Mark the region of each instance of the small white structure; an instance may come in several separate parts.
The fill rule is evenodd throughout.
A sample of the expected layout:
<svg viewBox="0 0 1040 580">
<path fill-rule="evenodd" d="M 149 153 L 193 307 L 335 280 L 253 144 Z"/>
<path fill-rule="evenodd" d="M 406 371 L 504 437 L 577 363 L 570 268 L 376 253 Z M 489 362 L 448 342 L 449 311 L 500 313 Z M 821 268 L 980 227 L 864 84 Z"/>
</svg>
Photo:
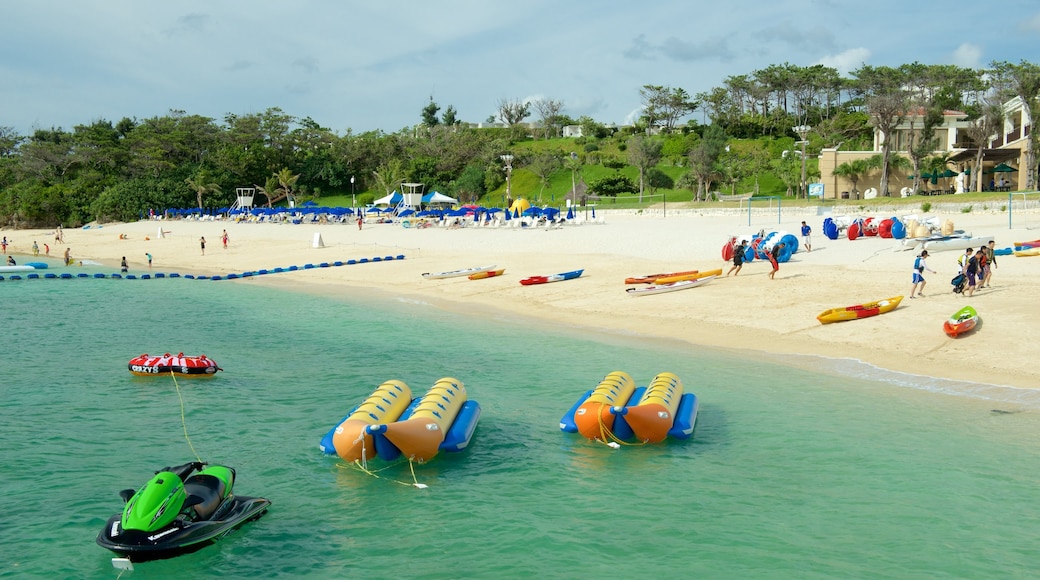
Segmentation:
<svg viewBox="0 0 1040 580">
<path fill-rule="evenodd" d="M 312 247 L 315 248 L 324 248 L 325 246 L 323 242 L 323 239 L 320 232 L 316 232 L 314 235 Z"/>
</svg>

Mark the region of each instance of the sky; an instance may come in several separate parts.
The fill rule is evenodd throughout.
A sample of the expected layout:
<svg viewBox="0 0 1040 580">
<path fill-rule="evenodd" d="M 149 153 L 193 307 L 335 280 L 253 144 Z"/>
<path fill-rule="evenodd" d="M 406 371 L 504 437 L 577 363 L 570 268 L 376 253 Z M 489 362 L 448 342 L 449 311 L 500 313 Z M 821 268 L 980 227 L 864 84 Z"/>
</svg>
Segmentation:
<svg viewBox="0 0 1040 580">
<path fill-rule="evenodd" d="M 176 109 L 222 121 L 227 114 L 253 114 L 275 107 L 299 119 L 308 117 L 339 135 L 379 130 L 390 134 L 417 124 L 430 98 L 443 109 L 453 105 L 461 122 L 483 122 L 496 113 L 500 102 L 551 99 L 563 102 L 563 112 L 575 119 L 586 115 L 604 124 L 627 124 L 639 116 L 641 87 L 648 84 L 683 89 L 692 95 L 721 86 L 727 77 L 749 74 L 772 65 L 828 65 L 845 75 L 863 65 L 894 66 L 914 62 L 982 67 L 993 61 L 1040 63 L 1040 1 L 1006 0 L 992 6 L 972 0 L 781 0 L 670 1 L 592 0 L 386 0 L 359 2 L 352 0 L 102 0 L 4 0 L 0 30 L 0 124 L 26 136 L 39 129 L 162 116 Z"/>
</svg>

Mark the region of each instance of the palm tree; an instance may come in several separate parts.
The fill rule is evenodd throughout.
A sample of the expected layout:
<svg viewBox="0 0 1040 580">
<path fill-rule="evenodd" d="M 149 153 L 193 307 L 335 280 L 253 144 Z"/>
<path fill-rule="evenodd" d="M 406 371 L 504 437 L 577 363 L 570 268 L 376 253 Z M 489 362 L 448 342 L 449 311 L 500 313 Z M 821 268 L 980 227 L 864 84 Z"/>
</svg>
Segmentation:
<svg viewBox="0 0 1040 580">
<path fill-rule="evenodd" d="M 872 165 L 869 159 L 862 159 L 862 158 L 845 162 L 835 167 L 833 171 L 833 175 L 846 178 L 852 183 L 852 192 L 858 199 L 859 191 L 857 187 L 858 181 L 873 169 Z"/>
<path fill-rule="evenodd" d="M 219 193 L 221 189 L 220 185 L 212 181 L 208 174 L 204 169 L 200 169 L 193 178 L 186 178 L 185 181 L 189 186 L 197 195 L 197 203 L 200 210 L 203 208 L 203 196 L 208 193 Z"/>
<path fill-rule="evenodd" d="M 284 168 L 273 175 L 278 182 L 276 201 L 285 198 L 290 202 L 290 205 L 294 205 L 294 200 L 295 186 L 301 174 L 293 174 L 288 168 Z"/>
<path fill-rule="evenodd" d="M 882 174 L 882 184 L 887 187 L 890 181 L 889 177 L 892 175 L 894 170 L 898 170 L 907 172 L 912 171 L 913 165 L 909 158 L 899 155 L 890 153 L 887 157 L 887 167 L 884 166 L 886 158 L 882 152 L 871 157 L 867 161 L 871 168 L 881 170 Z M 886 196 L 890 196 L 890 192 L 886 190 L 878 195 Z"/>
</svg>

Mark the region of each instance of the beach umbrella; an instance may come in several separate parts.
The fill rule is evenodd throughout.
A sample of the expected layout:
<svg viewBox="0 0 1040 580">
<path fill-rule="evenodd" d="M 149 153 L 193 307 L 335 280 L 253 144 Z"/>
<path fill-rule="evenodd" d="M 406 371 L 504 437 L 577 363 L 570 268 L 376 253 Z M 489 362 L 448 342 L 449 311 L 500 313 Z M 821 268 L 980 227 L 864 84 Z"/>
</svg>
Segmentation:
<svg viewBox="0 0 1040 580">
<path fill-rule="evenodd" d="M 506 221 L 510 221 L 512 219 L 511 214 L 511 212 L 507 211 L 505 211 L 505 216 L 504 220 Z"/>
<path fill-rule="evenodd" d="M 957 173 L 951 169 L 947 168 L 943 172 L 939 177 L 948 178 L 954 177 L 958 174 Z"/>
<path fill-rule="evenodd" d="M 573 220 L 574 218 L 573 206 L 568 206 L 568 211 L 566 217 L 567 220 Z"/>
<path fill-rule="evenodd" d="M 514 209 L 513 218 L 518 219 L 519 219 L 520 215 L 519 209 Z"/>
<path fill-rule="evenodd" d="M 992 168 L 992 172 L 996 173 L 1001 172 L 999 173 L 1006 172 L 1013 172 L 1016 170 L 1009 166 L 1004 163 L 1002 163 Z"/>
<path fill-rule="evenodd" d="M 596 216 L 595 213 L 595 208 L 596 207 L 592 206 L 592 211 L 591 215 L 594 220 Z"/>
</svg>

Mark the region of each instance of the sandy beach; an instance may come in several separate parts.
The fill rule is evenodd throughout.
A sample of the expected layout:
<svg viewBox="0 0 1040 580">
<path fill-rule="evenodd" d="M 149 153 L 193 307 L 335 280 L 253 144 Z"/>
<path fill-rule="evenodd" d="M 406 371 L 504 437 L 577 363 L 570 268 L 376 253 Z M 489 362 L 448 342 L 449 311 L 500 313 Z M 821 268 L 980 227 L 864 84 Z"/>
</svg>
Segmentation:
<svg viewBox="0 0 1040 580">
<path fill-rule="evenodd" d="M 380 300 L 415 299 L 443 309 L 505 313 L 637 340 L 656 338 L 683 341 L 691 345 L 857 359 L 885 369 L 935 377 L 1028 388 L 1040 387 L 1040 373 L 1030 354 L 1040 326 L 1040 258 L 998 257 L 991 288 L 979 289 L 971 299 L 951 292 L 950 279 L 956 274 L 959 251 L 932 252 L 927 264 L 939 273 L 926 275 L 925 297 L 909 301 L 914 251 L 896 251 L 899 241 L 875 237 L 829 240 L 823 236 L 821 224 L 826 216 L 857 215 L 855 208 L 799 208 L 755 211 L 675 209 L 670 205 L 666 211 L 596 212 L 603 223 L 587 223 L 556 228 L 530 227 L 405 228 L 398 224 L 299 224 L 174 220 L 94 225 L 86 229 L 64 229 L 65 244 L 55 243 L 53 230 L 3 230 L 19 263 L 30 261 L 33 242 L 50 244 L 50 258 L 60 258 L 68 246 L 74 260 L 94 261 L 116 268 L 124 255 L 133 274 L 148 273 L 145 252 L 153 254 L 152 272 L 220 275 L 378 256 L 404 255 L 406 259 L 354 266 L 318 268 L 219 283 L 262 284 L 324 294 L 342 293 L 346 289 Z M 796 233 L 803 219 L 814 229 L 811 253 L 800 249 L 770 281 L 768 261 L 746 263 L 739 276 L 722 277 L 698 288 L 656 295 L 634 297 L 625 292 L 624 278 L 660 272 L 730 268 L 719 252 L 729 236 L 774 231 Z M 1016 228 L 1010 228 L 1006 211 L 960 213 L 953 210 L 920 214 L 920 218 L 936 216 L 976 235 L 995 235 L 997 249 L 1040 237 L 1040 214 L 1016 214 Z M 907 296 L 894 312 L 862 320 L 822 325 L 815 318 L 821 311 L 900 295 Z M 967 303 L 975 307 L 983 320 L 974 333 L 950 340 L 942 331 L 942 322 Z M 463 277 L 427 281 L 420 274 L 495 264 L 506 271 L 503 276 L 473 281 Z M 585 273 L 574 281 L 523 287 L 518 281 L 531 275 L 547 275 L 583 268 Z M 226 250 L 219 239 L 226 228 L 230 241 Z M 799 357 L 791 364 L 811 364 L 811 359 Z M 199 247 L 202 236 L 207 240 L 205 256 Z M 319 233 L 324 247 L 313 247 Z"/>
</svg>

